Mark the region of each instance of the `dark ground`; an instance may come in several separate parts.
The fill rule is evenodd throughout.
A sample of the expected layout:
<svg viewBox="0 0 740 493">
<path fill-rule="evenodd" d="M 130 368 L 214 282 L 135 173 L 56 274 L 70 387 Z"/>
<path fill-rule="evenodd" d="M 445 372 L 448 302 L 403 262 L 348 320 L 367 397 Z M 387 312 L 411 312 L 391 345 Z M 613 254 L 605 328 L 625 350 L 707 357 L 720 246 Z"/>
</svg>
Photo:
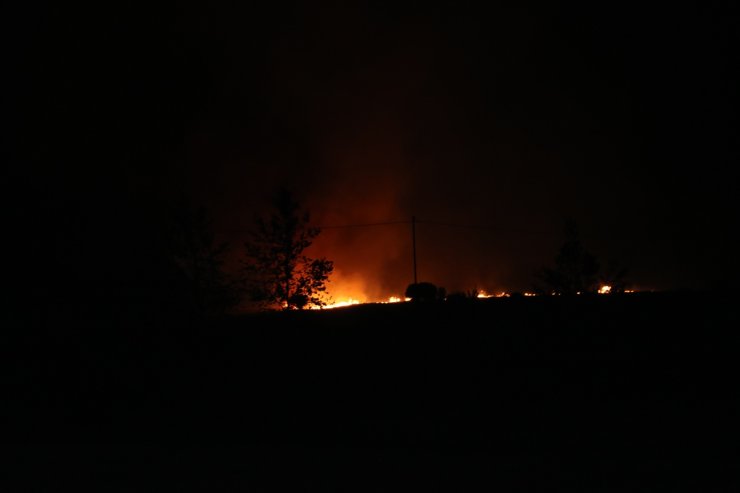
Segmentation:
<svg viewBox="0 0 740 493">
<path fill-rule="evenodd" d="M 22 481 L 10 491 L 54 491 L 64 482 L 103 491 L 259 491 L 280 489 L 321 491 L 454 490 L 672 491 L 680 488 L 701 491 L 730 491 L 740 480 L 737 422 L 740 399 L 735 371 L 740 340 L 735 296 L 685 292 L 566 298 L 522 298 L 475 300 L 435 305 L 367 305 L 332 311 L 251 315 L 204 325 L 192 324 L 166 328 L 154 322 L 126 328 L 88 319 L 71 325 L 37 321 L 22 332 L 6 332 L 3 419 L 11 467 Z"/>
</svg>

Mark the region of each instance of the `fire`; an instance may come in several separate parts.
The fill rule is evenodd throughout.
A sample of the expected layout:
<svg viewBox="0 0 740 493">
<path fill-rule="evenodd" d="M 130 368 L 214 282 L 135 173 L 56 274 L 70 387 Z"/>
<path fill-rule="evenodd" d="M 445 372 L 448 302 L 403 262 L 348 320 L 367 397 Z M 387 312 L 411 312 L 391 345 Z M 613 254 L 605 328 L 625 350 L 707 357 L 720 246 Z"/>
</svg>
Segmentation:
<svg viewBox="0 0 740 493">
<path fill-rule="evenodd" d="M 329 309 L 338 308 L 356 305 L 368 302 L 368 297 L 366 289 L 366 284 L 363 278 L 356 274 L 348 274 L 338 269 L 333 274 L 328 286 L 328 292 L 329 296 L 328 303 L 322 307 L 311 307 L 319 309 Z"/>
<path fill-rule="evenodd" d="M 331 309 L 344 307 L 368 303 L 390 304 L 411 301 L 411 298 L 394 296 L 390 296 L 386 301 L 371 301 L 361 300 L 351 297 L 342 298 L 338 301 L 321 306 L 312 306 L 311 309 Z"/>
<path fill-rule="evenodd" d="M 391 304 L 411 301 L 411 298 L 398 296 L 391 296 L 385 299 L 377 300 L 370 299 L 361 292 L 357 292 L 359 290 L 355 289 L 350 292 L 356 292 L 353 296 L 340 296 L 337 301 L 321 306 L 312 306 L 311 309 L 331 309 L 344 307 L 368 303 Z M 502 291 L 494 294 L 490 294 L 484 290 L 480 290 L 476 295 L 476 298 L 481 299 L 510 297 L 512 294 Z M 612 286 L 608 285 L 601 285 L 597 292 L 600 294 L 610 294 L 613 290 Z M 522 295 L 526 297 L 534 297 L 538 294 L 531 292 L 523 292 Z M 636 290 L 625 290 L 624 293 L 634 293 Z M 558 295 L 554 291 L 553 296 Z"/>
<path fill-rule="evenodd" d="M 358 300 L 353 298 L 348 298 L 339 301 L 322 306 L 312 306 L 311 309 L 330 309 L 344 307 L 348 306 L 357 305 L 362 302 Z"/>
<path fill-rule="evenodd" d="M 486 291 L 482 290 L 475 296 L 480 299 L 485 299 L 495 297 L 499 298 L 504 297 L 510 297 L 510 294 L 504 291 L 500 292 L 496 294 L 488 294 Z"/>
<path fill-rule="evenodd" d="M 396 303 L 404 301 L 410 301 L 410 298 L 402 298 L 395 296 L 390 296 L 387 301 L 382 303 Z"/>
</svg>

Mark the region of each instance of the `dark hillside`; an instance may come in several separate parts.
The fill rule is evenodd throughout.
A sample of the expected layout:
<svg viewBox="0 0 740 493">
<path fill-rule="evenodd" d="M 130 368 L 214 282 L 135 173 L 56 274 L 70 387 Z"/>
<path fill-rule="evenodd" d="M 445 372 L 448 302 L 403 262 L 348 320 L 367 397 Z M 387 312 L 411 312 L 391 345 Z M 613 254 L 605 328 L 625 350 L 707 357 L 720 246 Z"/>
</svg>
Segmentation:
<svg viewBox="0 0 740 493">
<path fill-rule="evenodd" d="M 494 456 L 522 465 L 511 457 L 528 457 L 534 451 L 559 461 L 595 461 L 603 467 L 603 457 L 630 457 L 643 467 L 657 460 L 708 460 L 707 467 L 726 470 L 734 443 L 739 396 L 734 374 L 739 343 L 734 299 L 699 293 L 656 293 L 618 296 L 469 300 L 458 303 L 366 305 L 328 311 L 269 313 L 237 317 L 208 326 L 178 330 L 151 327 L 105 332 L 84 328 L 27 336 L 9 359 L 14 368 L 6 377 L 5 421 L 14 423 L 12 432 L 22 441 L 125 442 L 239 444 L 262 449 L 296 447 L 326 450 L 414 451 L 435 457 Z"/>
</svg>

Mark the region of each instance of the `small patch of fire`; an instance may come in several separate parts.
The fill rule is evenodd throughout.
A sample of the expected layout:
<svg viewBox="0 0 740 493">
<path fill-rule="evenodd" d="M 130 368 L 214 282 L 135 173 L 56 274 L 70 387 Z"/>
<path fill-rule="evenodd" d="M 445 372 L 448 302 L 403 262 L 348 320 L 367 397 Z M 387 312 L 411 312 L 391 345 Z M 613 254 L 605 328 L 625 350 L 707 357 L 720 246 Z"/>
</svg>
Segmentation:
<svg viewBox="0 0 740 493">
<path fill-rule="evenodd" d="M 395 296 L 390 296 L 387 301 L 379 302 L 384 304 L 393 303 L 397 303 L 406 301 L 411 301 L 411 298 L 403 298 Z"/>
<path fill-rule="evenodd" d="M 348 298 L 348 299 L 336 302 L 322 306 L 312 306 L 311 309 L 330 309 L 344 307 L 348 306 L 357 305 L 361 303 L 360 301 L 352 298 Z"/>
<path fill-rule="evenodd" d="M 498 298 L 505 297 L 510 297 L 510 294 L 505 292 L 501 292 L 496 294 L 489 294 L 485 291 L 481 290 L 476 296 L 477 298 L 484 299 L 496 297 Z"/>
<path fill-rule="evenodd" d="M 363 301 L 350 297 L 339 301 L 322 306 L 312 306 L 311 309 L 331 309 L 344 307 L 368 303 L 372 303 L 374 302 Z M 387 300 L 383 301 L 378 301 L 374 303 L 383 304 L 389 304 L 405 302 L 411 301 L 411 298 L 407 298 L 395 296 L 390 296 Z"/>
</svg>

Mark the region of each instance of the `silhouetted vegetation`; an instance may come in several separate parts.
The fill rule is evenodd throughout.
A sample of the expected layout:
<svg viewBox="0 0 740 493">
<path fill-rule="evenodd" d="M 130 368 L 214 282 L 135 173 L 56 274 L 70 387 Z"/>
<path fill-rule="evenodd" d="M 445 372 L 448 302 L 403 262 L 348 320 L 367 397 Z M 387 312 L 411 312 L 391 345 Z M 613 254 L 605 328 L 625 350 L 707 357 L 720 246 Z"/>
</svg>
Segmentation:
<svg viewBox="0 0 740 493">
<path fill-rule="evenodd" d="M 175 266 L 176 288 L 180 289 L 185 308 L 206 316 L 220 315 L 237 305 L 240 299 L 240 293 L 236 280 L 225 273 L 223 269 L 223 258 L 229 247 L 226 242 L 216 244 L 212 226 L 205 207 L 197 207 L 186 200 L 181 200 L 179 204 L 172 210 L 167 232 L 168 251 Z"/>
<path fill-rule="evenodd" d="M 405 292 L 405 296 L 415 302 L 424 302 L 426 303 L 445 299 L 446 292 L 444 288 L 439 288 L 431 282 L 421 282 L 415 284 L 413 283 L 408 286 Z"/>
<path fill-rule="evenodd" d="M 584 248 L 573 225 L 567 225 L 566 230 L 566 239 L 555 258 L 553 267 L 545 267 L 536 275 L 545 285 L 536 287 L 537 291 L 548 294 L 554 293 L 565 295 L 570 295 L 580 293 L 596 293 L 599 287 L 599 264 L 596 257 Z"/>
<path fill-rule="evenodd" d="M 627 286 L 626 276 L 629 270 L 617 262 L 611 261 L 606 268 L 602 269 L 596 257 L 583 246 L 574 224 L 568 223 L 565 229 L 565 240 L 554 260 L 554 267 L 543 267 L 536 275 L 541 284 L 535 285 L 535 290 L 541 294 L 555 294 L 566 295 L 596 293 L 601 286 L 609 286 L 611 294 L 624 292 Z"/>
<path fill-rule="evenodd" d="M 288 191 L 282 190 L 275 197 L 272 212 L 266 217 L 257 218 L 249 240 L 245 244 L 246 258 L 244 268 L 244 278 L 248 294 L 252 300 L 273 307 L 281 307 L 285 309 L 301 309 L 311 306 L 323 306 L 326 302 L 326 284 L 333 270 L 333 262 L 324 258 L 313 259 L 306 256 L 304 252 L 320 232 L 319 228 L 310 226 L 310 216 Z"/>
<path fill-rule="evenodd" d="M 459 302 L 463 302 L 471 300 L 476 300 L 480 292 L 477 288 L 473 288 L 468 290 L 462 291 L 456 291 L 451 293 L 445 297 L 446 301 L 455 303 Z"/>
</svg>

